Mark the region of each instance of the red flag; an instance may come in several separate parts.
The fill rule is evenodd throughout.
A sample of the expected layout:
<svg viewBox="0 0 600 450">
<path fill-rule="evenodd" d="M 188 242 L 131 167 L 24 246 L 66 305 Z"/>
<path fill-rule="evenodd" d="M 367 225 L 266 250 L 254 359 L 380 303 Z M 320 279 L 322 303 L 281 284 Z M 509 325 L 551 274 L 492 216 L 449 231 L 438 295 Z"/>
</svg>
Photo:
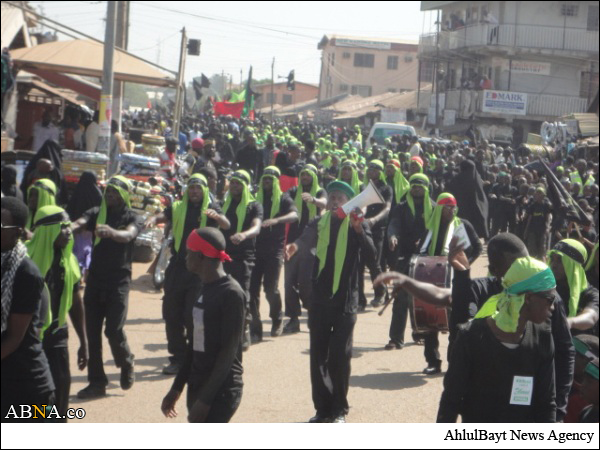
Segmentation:
<svg viewBox="0 0 600 450">
<path fill-rule="evenodd" d="M 215 102 L 214 105 L 214 115 L 217 116 L 230 115 L 235 118 L 240 118 L 242 114 L 244 107 L 245 102 L 232 103 L 226 102 Z"/>
<path fill-rule="evenodd" d="M 148 99 L 147 106 L 148 109 L 152 109 L 152 102 L 149 100 Z"/>
</svg>

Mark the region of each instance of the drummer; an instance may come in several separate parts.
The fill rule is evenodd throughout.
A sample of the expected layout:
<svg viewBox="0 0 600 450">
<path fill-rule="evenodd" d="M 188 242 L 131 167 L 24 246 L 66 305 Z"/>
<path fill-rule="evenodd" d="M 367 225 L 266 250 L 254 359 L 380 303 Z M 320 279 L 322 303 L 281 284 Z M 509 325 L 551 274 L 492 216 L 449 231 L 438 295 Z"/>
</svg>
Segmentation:
<svg viewBox="0 0 600 450">
<path fill-rule="evenodd" d="M 430 256 L 448 256 L 451 239 L 463 230 L 468 240 L 463 245 L 470 265 L 482 254 L 483 247 L 473 226 L 466 220 L 457 218 L 458 207 L 457 202 L 454 196 L 448 193 L 444 193 L 439 195 L 435 209 L 427 224 L 428 234 L 424 244 L 421 249 L 421 253 Z M 434 375 L 441 372 L 441 361 L 439 351 L 439 331 L 433 331 L 424 335 L 424 352 L 428 367 L 422 372 L 427 375 Z"/>
</svg>

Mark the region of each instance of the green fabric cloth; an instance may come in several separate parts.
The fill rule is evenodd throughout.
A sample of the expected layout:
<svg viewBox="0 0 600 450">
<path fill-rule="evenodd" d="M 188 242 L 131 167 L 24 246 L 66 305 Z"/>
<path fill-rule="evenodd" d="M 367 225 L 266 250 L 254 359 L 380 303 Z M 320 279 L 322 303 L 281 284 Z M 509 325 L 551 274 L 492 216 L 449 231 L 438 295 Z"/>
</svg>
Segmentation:
<svg viewBox="0 0 600 450">
<path fill-rule="evenodd" d="M 349 227 L 349 215 L 343 221 L 339 229 L 335 250 L 334 273 L 334 277 L 332 291 L 332 295 L 336 294 L 339 288 L 340 281 L 347 250 Z M 317 258 L 319 259 L 319 267 L 318 274 L 320 275 L 327 261 L 327 253 L 330 241 L 332 211 L 328 211 L 320 220 L 318 226 Z"/>
<path fill-rule="evenodd" d="M 475 319 L 492 317 L 499 329 L 508 333 L 513 333 L 517 331 L 520 313 L 525 301 L 525 294 L 549 291 L 556 287 L 556 282 L 552 271 L 546 264 L 531 257 L 524 257 L 516 260 L 509 269 L 502 281 L 504 289 L 502 293 L 492 297 L 487 301 L 476 315 Z"/>
<path fill-rule="evenodd" d="M 590 256 L 587 262 L 585 269 L 587 271 L 591 270 L 594 267 L 595 263 L 595 259 L 599 249 L 599 243 L 597 242 L 594 247 Z"/>
<path fill-rule="evenodd" d="M 107 188 L 111 187 L 117 190 L 128 208 L 131 208 L 130 195 L 132 187 L 130 181 L 126 178 L 122 176 L 117 175 L 112 177 L 107 184 Z M 97 219 L 96 226 L 106 224 L 107 212 L 106 200 L 104 194 L 101 204 L 99 214 Z M 96 237 L 94 245 L 95 246 L 99 244 L 101 240 L 100 238 Z M 127 189 L 123 188 L 120 184 L 127 186 Z"/>
<path fill-rule="evenodd" d="M 243 170 L 238 170 L 233 174 L 232 178 L 242 183 L 244 187 L 241 200 L 236 210 L 236 214 L 238 219 L 237 228 L 237 233 L 241 233 L 246 216 L 248 204 L 255 200 L 250 191 L 249 185 L 251 180 L 250 174 Z M 232 198 L 229 192 L 226 197 L 223 209 L 224 214 L 227 214 L 232 202 Z"/>
<path fill-rule="evenodd" d="M 37 266 L 43 278 L 45 279 L 54 262 L 55 250 L 54 244 L 61 232 L 63 224 L 69 227 L 71 223 L 66 212 L 57 206 L 46 206 L 39 209 L 35 217 L 35 224 L 51 216 L 63 216 L 55 223 L 46 225 L 38 224 L 32 239 L 25 244 L 28 250 L 28 255 Z M 73 252 L 74 241 L 71 234 L 71 239 L 61 253 L 60 264 L 64 271 L 64 285 L 61 297 L 58 316 L 58 324 L 60 328 L 65 325 L 67 315 L 73 305 L 73 291 L 75 286 L 81 278 L 79 263 Z M 42 336 L 51 324 L 53 320 L 51 307 L 48 307 L 48 313 L 42 331 Z"/>
<path fill-rule="evenodd" d="M 360 192 L 360 181 L 358 171 L 355 164 L 352 162 L 346 161 L 341 165 L 338 175 L 338 180 L 343 181 L 350 185 L 355 192 Z M 350 183 L 346 182 L 347 181 L 342 180 L 342 172 L 345 167 L 349 167 L 352 171 L 352 178 Z"/>
<path fill-rule="evenodd" d="M 599 380 L 600 371 L 599 367 L 594 364 L 592 363 L 594 362 L 590 362 L 586 365 L 585 372 L 585 373 L 589 375 L 596 380 Z"/>
<path fill-rule="evenodd" d="M 328 193 L 335 191 L 339 191 L 345 194 L 349 198 L 347 199 L 351 199 L 357 194 L 350 185 L 342 181 L 337 180 L 330 183 L 329 184 L 326 189 Z"/>
<path fill-rule="evenodd" d="M 385 172 L 385 166 L 383 162 L 379 160 L 372 160 L 369 164 L 367 170 L 370 168 L 375 168 L 380 171 L 379 180 L 384 183 L 386 183 Z M 365 179 L 363 185 L 365 187 L 369 184 L 369 180 L 368 176 L 365 176 Z"/>
<path fill-rule="evenodd" d="M 315 198 L 319 189 L 317 170 L 313 165 L 306 165 L 300 174 L 307 173 L 311 175 L 312 179 L 312 184 L 309 192 L 312 197 Z M 303 189 L 302 185 L 299 185 L 296 192 L 295 199 L 294 199 L 298 212 L 298 223 L 302 222 L 303 206 L 303 201 L 302 199 Z M 309 221 L 316 217 L 317 213 L 317 206 L 309 202 L 307 205 L 309 213 Z"/>
<path fill-rule="evenodd" d="M 41 208 L 47 206 L 52 206 L 56 205 L 56 197 L 57 189 L 55 183 L 49 179 L 38 179 L 27 189 L 28 199 L 32 190 L 36 190 L 38 194 L 38 202 L 34 211 L 29 211 L 27 226 L 27 229 L 32 230 L 36 212 Z"/>
<path fill-rule="evenodd" d="M 583 265 L 579 263 L 564 253 L 556 250 L 549 251 L 549 259 L 555 254 L 560 255 L 567 278 L 570 291 L 570 295 L 568 303 L 569 307 L 569 312 L 568 317 L 576 317 L 578 313 L 579 303 L 582 292 L 588 288 L 588 283 L 586 274 Z M 571 239 L 566 239 L 559 242 L 569 245 L 582 255 L 583 261 L 587 261 L 587 251 L 581 242 Z"/>
<path fill-rule="evenodd" d="M 453 194 L 443 193 L 438 196 L 437 203 L 429 220 L 426 224 L 427 229 L 431 232 L 431 239 L 428 250 L 428 256 L 435 256 L 435 252 L 438 240 L 440 238 L 439 233 L 444 205 L 439 204 L 444 200 L 450 198 L 454 198 Z M 461 225 L 462 221 L 455 215 L 451 225 L 449 225 L 446 230 L 446 234 L 443 238 L 445 243 L 448 239 L 448 234 L 454 229 Z M 446 255 L 437 255 L 441 257 Z"/>
<path fill-rule="evenodd" d="M 430 194 L 429 187 L 430 183 L 429 179 L 426 175 L 422 174 L 415 174 L 410 177 L 409 181 L 411 189 L 415 185 L 420 185 L 425 189 L 424 206 L 424 213 L 423 215 L 426 225 L 429 220 L 433 211 L 430 199 Z M 406 195 L 406 200 L 414 218 L 416 213 L 414 199 L 411 193 L 410 188 Z"/>
<path fill-rule="evenodd" d="M 280 172 L 278 168 L 274 166 L 270 166 L 265 168 L 265 172 L 271 172 L 275 174 L 266 173 L 261 177 L 261 181 L 259 186 L 259 190 L 257 196 L 257 201 L 264 205 L 264 193 L 263 189 L 262 180 L 266 178 L 271 178 L 273 181 L 273 185 L 271 199 L 272 203 L 271 208 L 269 219 L 276 217 L 279 212 L 280 208 L 282 193 L 279 180 Z"/>
<path fill-rule="evenodd" d="M 394 161 L 398 162 L 400 164 L 397 160 L 393 160 L 388 163 L 388 167 L 393 167 L 394 171 L 394 176 L 393 180 L 394 184 L 394 191 L 397 204 L 400 203 L 402 199 L 410 189 L 410 184 L 402 172 L 400 168 L 393 164 Z"/>
<path fill-rule="evenodd" d="M 187 188 L 181 201 L 174 202 L 172 209 L 173 231 L 174 245 L 176 252 L 179 252 L 182 243 L 187 236 L 183 236 L 187 214 L 189 198 L 188 191 L 190 185 L 198 184 L 202 187 L 203 195 L 200 217 L 200 228 L 205 227 L 207 223 L 207 217 L 205 213 L 208 208 L 210 201 L 210 195 L 207 181 L 204 175 L 199 174 L 195 174 L 190 177 Z"/>
</svg>

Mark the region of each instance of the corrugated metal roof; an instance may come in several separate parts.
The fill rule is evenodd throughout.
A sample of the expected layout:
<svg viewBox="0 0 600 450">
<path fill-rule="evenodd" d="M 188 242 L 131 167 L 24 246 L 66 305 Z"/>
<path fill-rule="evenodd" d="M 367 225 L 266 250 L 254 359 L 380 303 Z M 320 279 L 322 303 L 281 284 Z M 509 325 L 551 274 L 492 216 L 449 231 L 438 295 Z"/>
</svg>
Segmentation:
<svg viewBox="0 0 600 450">
<path fill-rule="evenodd" d="M 19 9 L 2 2 L 1 7 L 0 27 L 1 33 L 1 48 L 10 47 L 19 32 L 24 31 L 28 38 L 27 27 L 25 21 L 23 12 Z M 30 44 L 26 38 L 26 42 L 29 46 Z"/>
</svg>

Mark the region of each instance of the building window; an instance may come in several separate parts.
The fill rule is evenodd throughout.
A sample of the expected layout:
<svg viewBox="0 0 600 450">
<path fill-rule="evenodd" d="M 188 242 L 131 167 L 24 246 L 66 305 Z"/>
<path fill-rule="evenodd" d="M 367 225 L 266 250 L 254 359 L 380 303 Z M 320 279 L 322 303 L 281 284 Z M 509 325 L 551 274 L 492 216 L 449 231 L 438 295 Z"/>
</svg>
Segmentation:
<svg viewBox="0 0 600 450">
<path fill-rule="evenodd" d="M 277 94 L 271 93 L 267 93 L 267 97 L 266 98 L 267 104 L 276 104 L 277 100 Z"/>
<path fill-rule="evenodd" d="M 598 90 L 599 82 L 599 74 L 596 72 L 591 73 L 591 79 L 590 76 L 590 71 L 581 73 L 580 96 L 582 98 L 591 99 L 595 95 Z"/>
<path fill-rule="evenodd" d="M 282 101 L 283 105 L 291 105 L 293 101 L 292 96 L 293 95 L 285 94 L 283 95 L 283 99 Z"/>
<path fill-rule="evenodd" d="M 406 54 L 404 58 L 405 63 L 412 63 L 414 59 L 413 55 L 411 54 Z"/>
<path fill-rule="evenodd" d="M 351 57 L 351 53 L 349 52 L 343 52 L 343 56 L 342 54 L 343 59 L 350 59 Z"/>
<path fill-rule="evenodd" d="M 387 61 L 387 69 L 390 70 L 397 70 L 398 68 L 398 56 L 388 56 Z"/>
<path fill-rule="evenodd" d="M 358 95 L 364 97 L 370 97 L 372 94 L 372 87 L 370 86 L 357 85 L 353 85 L 351 90 L 351 94 L 354 95 Z"/>
<path fill-rule="evenodd" d="M 360 67 L 373 68 L 374 66 L 374 54 L 359 53 L 355 53 L 354 56 L 354 66 L 356 67 Z"/>
<path fill-rule="evenodd" d="M 339 88 L 340 90 L 340 92 L 347 92 L 349 90 L 349 86 L 346 84 L 341 84 Z"/>
<path fill-rule="evenodd" d="M 389 93 L 396 93 L 399 91 L 395 88 L 388 88 L 387 91 Z"/>
<path fill-rule="evenodd" d="M 434 62 L 432 61 L 423 61 L 421 65 L 421 71 L 420 78 L 422 82 L 433 82 L 434 68 Z"/>
<path fill-rule="evenodd" d="M 591 6 L 589 6 L 588 13 L 588 19 L 587 30 L 590 31 L 598 31 L 599 29 L 599 6 L 595 5 Z"/>
<path fill-rule="evenodd" d="M 562 16 L 571 17 L 577 17 L 579 11 L 579 7 L 580 6 L 569 3 L 563 3 L 561 6 L 561 14 Z"/>
</svg>

